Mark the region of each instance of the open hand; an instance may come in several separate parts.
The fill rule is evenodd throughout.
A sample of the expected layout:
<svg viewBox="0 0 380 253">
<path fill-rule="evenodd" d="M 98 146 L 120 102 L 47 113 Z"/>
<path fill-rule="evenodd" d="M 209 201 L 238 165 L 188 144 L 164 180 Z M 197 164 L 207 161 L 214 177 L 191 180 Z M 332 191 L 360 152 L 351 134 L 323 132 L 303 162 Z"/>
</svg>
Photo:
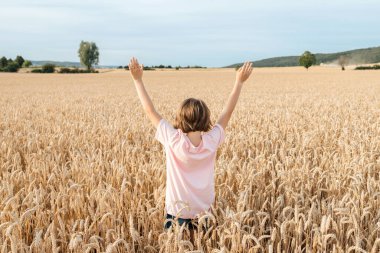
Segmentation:
<svg viewBox="0 0 380 253">
<path fill-rule="evenodd" d="M 138 60 L 134 57 L 132 57 L 128 66 L 131 74 L 134 80 L 140 80 L 142 79 L 143 71 L 143 65 L 138 63 Z"/>
<path fill-rule="evenodd" d="M 243 66 L 242 66 L 237 70 L 236 77 L 236 82 L 239 83 L 244 83 L 249 77 L 252 71 L 252 62 L 245 62 Z"/>
</svg>

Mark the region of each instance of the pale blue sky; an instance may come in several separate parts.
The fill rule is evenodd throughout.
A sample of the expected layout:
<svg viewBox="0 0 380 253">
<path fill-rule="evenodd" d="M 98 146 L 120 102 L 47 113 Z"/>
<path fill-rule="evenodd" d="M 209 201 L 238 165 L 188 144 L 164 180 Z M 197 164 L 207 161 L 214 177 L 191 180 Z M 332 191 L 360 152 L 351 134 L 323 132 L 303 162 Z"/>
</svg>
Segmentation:
<svg viewBox="0 0 380 253">
<path fill-rule="evenodd" d="M 126 65 L 130 56 L 136 56 L 146 65 L 159 64 L 184 65 L 223 66 L 246 60 L 255 60 L 270 57 L 288 55 L 298 55 L 307 49 L 313 52 L 331 52 L 376 46 L 380 46 L 380 0 L 312 0 L 290 0 L 286 1 L 272 0 L 261 1 L 251 0 L 191 0 L 186 1 L 182 0 L 112 0 L 108 1 L 92 0 L 1 0 L 0 9 L 0 54 L 13 58 L 18 54 L 33 60 L 78 61 L 77 50 L 81 40 L 95 41 L 100 49 L 100 65 Z"/>
</svg>

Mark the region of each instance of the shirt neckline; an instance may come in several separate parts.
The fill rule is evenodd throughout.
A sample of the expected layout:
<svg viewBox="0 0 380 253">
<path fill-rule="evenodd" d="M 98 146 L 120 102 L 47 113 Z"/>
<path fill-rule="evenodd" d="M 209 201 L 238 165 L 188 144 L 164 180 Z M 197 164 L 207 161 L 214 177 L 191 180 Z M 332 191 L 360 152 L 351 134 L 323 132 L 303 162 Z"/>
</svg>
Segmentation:
<svg viewBox="0 0 380 253">
<path fill-rule="evenodd" d="M 203 138 L 204 132 L 201 132 L 201 142 L 197 145 L 199 146 L 196 146 L 192 143 L 187 134 L 188 133 L 184 133 L 181 129 L 178 129 L 180 133 L 184 136 L 185 140 L 190 146 L 191 148 L 196 149 L 200 148 L 202 146 L 203 142 Z"/>
</svg>

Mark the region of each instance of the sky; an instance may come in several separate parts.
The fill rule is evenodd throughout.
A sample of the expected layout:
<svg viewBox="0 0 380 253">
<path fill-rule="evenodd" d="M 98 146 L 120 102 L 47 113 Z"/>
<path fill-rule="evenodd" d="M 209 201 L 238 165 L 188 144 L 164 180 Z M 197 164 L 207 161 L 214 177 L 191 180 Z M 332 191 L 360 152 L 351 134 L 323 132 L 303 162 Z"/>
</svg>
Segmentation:
<svg viewBox="0 0 380 253">
<path fill-rule="evenodd" d="M 81 40 L 95 42 L 99 48 L 100 56 L 100 65 L 127 65 L 130 57 L 135 56 L 146 66 L 163 64 L 175 66 L 200 65 L 210 67 L 218 67 L 240 62 L 287 55 L 299 55 L 307 50 L 317 53 L 327 53 L 367 47 L 380 46 L 380 0 L 268 0 L 262 1 L 250 0 L 136 0 L 7 0 L 0 0 L 0 56 L 5 55 L 8 59 L 20 55 L 29 60 L 79 61 L 77 52 Z"/>
</svg>

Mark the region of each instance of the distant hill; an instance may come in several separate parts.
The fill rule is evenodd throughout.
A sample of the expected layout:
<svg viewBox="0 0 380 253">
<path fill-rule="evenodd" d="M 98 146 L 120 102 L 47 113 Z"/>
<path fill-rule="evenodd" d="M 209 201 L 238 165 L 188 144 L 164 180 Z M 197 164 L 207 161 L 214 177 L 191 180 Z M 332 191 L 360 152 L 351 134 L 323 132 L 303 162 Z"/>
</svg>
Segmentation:
<svg viewBox="0 0 380 253">
<path fill-rule="evenodd" d="M 33 66 L 41 66 L 48 63 L 51 64 L 53 64 L 59 67 L 78 67 L 76 68 L 84 67 L 78 62 L 58 61 L 51 61 L 47 60 L 43 61 L 36 61 L 32 60 L 31 63 L 32 61 Z M 118 66 L 112 66 L 98 65 L 100 66 L 96 66 L 96 68 L 115 68 Z"/>
<path fill-rule="evenodd" d="M 34 61 L 32 60 L 33 67 L 34 66 L 41 66 L 45 64 L 53 64 L 57 66 L 66 67 L 81 67 L 81 64 L 78 62 L 72 62 L 62 61 L 64 62 L 58 61 L 48 61 L 50 60 L 42 61 Z"/>
<path fill-rule="evenodd" d="M 324 64 L 333 63 L 340 57 L 338 56 L 344 55 L 349 56 L 350 60 L 349 64 L 365 64 L 376 63 L 380 62 L 380 47 L 373 47 L 371 48 L 359 49 L 341 52 L 335 53 L 326 54 L 320 53 L 315 54 L 317 61 L 317 65 L 324 63 Z M 261 60 L 255 61 L 253 62 L 255 67 L 280 67 L 295 66 L 299 66 L 299 56 L 285 56 L 283 57 L 279 57 L 269 58 Z M 236 63 L 225 67 L 228 68 L 235 68 L 243 63 Z"/>
</svg>

